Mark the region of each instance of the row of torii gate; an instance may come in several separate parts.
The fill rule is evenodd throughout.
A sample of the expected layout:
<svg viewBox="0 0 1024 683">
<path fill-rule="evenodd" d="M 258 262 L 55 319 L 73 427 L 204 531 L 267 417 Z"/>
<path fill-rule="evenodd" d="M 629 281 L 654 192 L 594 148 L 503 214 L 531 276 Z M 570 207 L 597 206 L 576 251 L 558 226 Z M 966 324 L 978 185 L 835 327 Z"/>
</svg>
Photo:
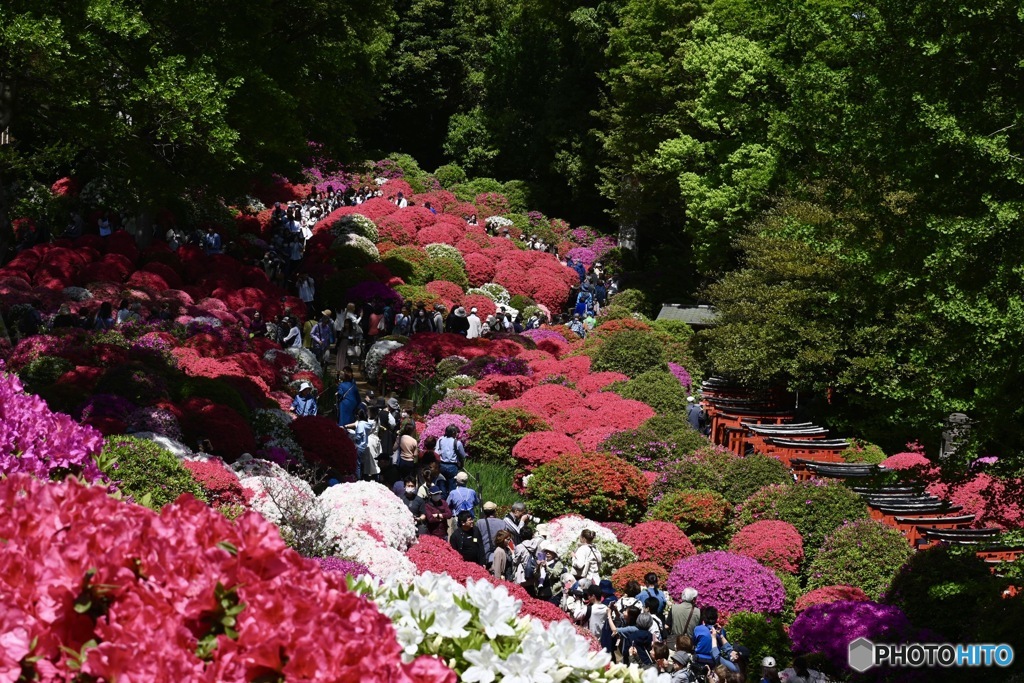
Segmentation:
<svg viewBox="0 0 1024 683">
<path fill-rule="evenodd" d="M 865 499 L 872 518 L 890 525 L 901 531 L 916 550 L 943 543 L 974 546 L 980 558 L 994 570 L 1004 561 L 1012 561 L 1024 554 L 1024 548 L 997 547 L 992 542 L 1003 530 L 993 527 L 978 527 L 973 514 L 964 514 L 960 507 L 927 493 L 923 482 L 904 481 L 898 485 L 877 484 L 878 479 L 888 471 L 876 465 L 847 462 L 842 453 L 851 447 L 846 439 L 830 438 L 829 430 L 807 422 L 795 422 L 795 410 L 789 406 L 789 396 L 779 391 L 755 392 L 721 378 L 710 378 L 702 383 L 702 404 L 709 418 L 712 441 L 741 456 L 754 452 L 772 456 L 782 461 L 791 471 L 796 481 L 817 478 L 841 479 Z"/>
</svg>

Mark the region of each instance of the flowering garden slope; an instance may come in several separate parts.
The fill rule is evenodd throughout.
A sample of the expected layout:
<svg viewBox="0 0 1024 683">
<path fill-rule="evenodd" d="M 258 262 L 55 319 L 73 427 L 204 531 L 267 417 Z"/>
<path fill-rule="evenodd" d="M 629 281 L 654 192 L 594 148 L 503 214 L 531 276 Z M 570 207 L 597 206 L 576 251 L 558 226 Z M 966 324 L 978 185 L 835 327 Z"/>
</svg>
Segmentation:
<svg viewBox="0 0 1024 683">
<path fill-rule="evenodd" d="M 412 515 L 384 486 L 366 482 L 327 486 L 306 476 L 306 465 L 319 465 L 344 482 L 354 473 L 354 453 L 346 436 L 327 418 L 292 419 L 285 411 L 300 380 L 331 389 L 309 353 L 284 353 L 274 344 L 246 334 L 256 310 L 268 318 L 286 310 L 304 319 L 305 307 L 244 260 L 261 255 L 270 212 L 237 216 L 238 257 L 208 256 L 189 246 L 174 254 L 160 244 L 141 251 L 123 234 L 34 247 L 0 268 L 0 294 L 6 307 L 33 303 L 47 318 L 65 303 L 73 314 L 128 299 L 145 318 L 167 304 L 171 319 L 154 324 L 128 323 L 108 332 L 64 329 L 27 338 L 4 352 L 7 373 L 0 381 L 0 473 L 0 492 L 32 525 L 7 517 L 0 583 L 9 612 L 0 620 L 0 642 L 14 643 L 0 658 L 0 674 L 33 666 L 41 680 L 57 680 L 74 660 L 87 675 L 158 680 L 248 680 L 282 673 L 290 680 L 450 680 L 504 677 L 528 666 L 540 676 L 568 668 L 567 680 L 622 680 L 628 673 L 607 663 L 553 605 L 533 599 L 519 586 L 491 578 L 438 538 L 417 539 Z M 486 339 L 427 333 L 377 342 L 366 361 L 366 375 L 400 392 L 427 385 L 448 391 L 421 419 L 421 439 L 460 425 L 473 461 L 488 461 L 516 472 L 509 484 L 549 521 L 547 536 L 566 559 L 584 528 L 597 530 L 603 573 L 621 586 L 654 571 L 674 596 L 695 585 L 749 639 L 791 623 L 794 645 L 836 657 L 838 639 L 851 633 L 912 634 L 897 589 L 907 584 L 897 560 L 858 577 L 817 571 L 828 558 L 858 557 L 864 505 L 843 486 L 792 482 L 771 458 L 740 458 L 712 447 L 688 425 L 681 408 L 697 374 L 688 352 L 688 332 L 650 321 L 615 300 L 585 341 L 559 325 Z M 529 251 L 461 220 L 470 212 L 508 226 L 513 239 L 524 229 L 493 211 L 505 198 L 482 195 L 469 204 L 442 190 L 418 195 L 402 178 L 384 184 L 389 193 L 401 190 L 419 206 L 399 210 L 383 198 L 335 211 L 318 224 L 301 267 L 316 275 L 328 307 L 372 299 L 476 306 L 483 316 L 498 309 L 559 312 L 579 275 L 546 253 Z M 102 436 L 132 431 L 179 456 L 213 507 L 186 497 L 156 513 L 76 483 L 41 484 L 71 475 L 117 489 L 116 468 L 104 460 Z M 931 489 L 1009 528 L 1020 527 L 1019 507 L 985 508 L 989 480 L 964 487 Z M 540 216 L 538 225 L 590 268 L 613 245 Z M 338 568 L 390 579 L 385 585 L 365 577 L 350 593 Z M 78 534 L 39 536 L 61 514 Z M 927 460 L 903 454 L 891 457 L 892 465 L 925 471 Z M 44 540 L 60 556 L 55 567 L 39 552 Z M 211 441 L 211 454 L 190 451 L 201 438 Z M 775 642 L 745 643 L 755 649 L 789 647 Z M 302 559 L 288 544 L 321 561 Z M 61 658 L 61 646 L 80 654 Z"/>
</svg>

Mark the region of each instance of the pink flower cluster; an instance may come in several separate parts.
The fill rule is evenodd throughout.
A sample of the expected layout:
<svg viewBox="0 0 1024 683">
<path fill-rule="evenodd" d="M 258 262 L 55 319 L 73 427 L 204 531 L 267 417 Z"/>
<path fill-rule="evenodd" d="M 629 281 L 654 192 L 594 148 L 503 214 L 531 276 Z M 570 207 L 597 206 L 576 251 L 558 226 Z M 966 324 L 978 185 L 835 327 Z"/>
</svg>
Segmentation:
<svg viewBox="0 0 1024 683">
<path fill-rule="evenodd" d="M 420 442 L 421 446 L 427 437 L 432 437 L 439 439 L 444 436 L 447 428 L 452 425 L 458 427 L 459 431 L 459 438 L 467 447 L 473 420 L 463 415 L 457 414 L 440 414 L 429 419 L 426 424 L 420 435 Z"/>
<path fill-rule="evenodd" d="M 780 614 L 783 608 L 785 592 L 782 582 L 772 571 L 754 560 L 744 556 L 722 551 L 715 551 L 691 556 L 678 561 L 672 570 L 666 583 L 666 589 L 674 599 L 679 600 L 683 590 L 689 587 L 695 588 L 701 596 L 702 604 L 715 606 L 723 616 L 742 611 L 770 614 Z"/>
<path fill-rule="evenodd" d="M 803 542 L 800 533 L 793 525 L 786 522 L 773 520 L 761 520 L 748 525 L 739 530 L 732 539 L 729 546 L 730 552 L 749 557 L 775 570 L 794 574 L 798 572 L 804 557 Z"/>
<path fill-rule="evenodd" d="M 941 482 L 934 482 L 927 487 L 928 493 L 946 499 L 963 508 L 962 514 L 974 514 L 978 523 L 1006 529 L 1018 529 L 1024 526 L 1024 505 L 1021 501 L 1024 484 L 1021 480 L 1006 480 L 984 473 L 979 473 L 965 483 L 952 485 Z"/>
<path fill-rule="evenodd" d="M 251 512 L 233 523 L 190 496 L 165 507 L 161 513 L 110 498 L 102 489 L 73 483 L 48 484 L 23 474 L 0 480 L 0 505 L 9 512 L 0 519 L 0 606 L 0 672 L 11 682 L 27 671 L 29 679 L 58 682 L 83 675 L 104 680 L 245 682 L 265 677 L 293 680 L 432 681 L 421 669 L 435 675 L 438 662 L 404 665 L 391 621 L 365 599 L 346 590 L 342 576 L 322 572 L 315 561 L 303 559 L 283 543 L 275 527 Z"/>
<path fill-rule="evenodd" d="M 619 539 L 633 550 L 640 562 L 654 562 L 667 570 L 672 568 L 680 559 L 692 556 L 697 552 L 694 545 L 686 535 L 677 525 L 662 521 L 646 521 L 628 529 L 619 535 Z"/>
<path fill-rule="evenodd" d="M 55 474 L 75 474 L 90 482 L 106 480 L 95 461 L 103 446 L 102 434 L 91 426 L 77 425 L 70 416 L 50 411 L 45 402 L 37 396 L 26 394 L 16 375 L 4 373 L 4 366 L 0 360 L 0 474 L 28 473 L 47 481 Z"/>
</svg>

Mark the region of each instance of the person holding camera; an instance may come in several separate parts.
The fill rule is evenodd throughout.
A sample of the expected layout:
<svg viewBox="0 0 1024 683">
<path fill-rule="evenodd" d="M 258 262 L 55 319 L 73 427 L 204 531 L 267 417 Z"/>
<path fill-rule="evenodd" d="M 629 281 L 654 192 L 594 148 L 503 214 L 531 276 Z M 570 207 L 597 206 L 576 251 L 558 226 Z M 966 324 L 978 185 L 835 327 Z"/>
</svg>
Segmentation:
<svg viewBox="0 0 1024 683">
<path fill-rule="evenodd" d="M 517 501 L 511 507 L 510 511 L 504 519 L 505 527 L 511 534 L 514 544 L 520 544 L 522 537 L 522 530 L 533 518 L 526 511 L 526 506 L 522 501 Z"/>
</svg>

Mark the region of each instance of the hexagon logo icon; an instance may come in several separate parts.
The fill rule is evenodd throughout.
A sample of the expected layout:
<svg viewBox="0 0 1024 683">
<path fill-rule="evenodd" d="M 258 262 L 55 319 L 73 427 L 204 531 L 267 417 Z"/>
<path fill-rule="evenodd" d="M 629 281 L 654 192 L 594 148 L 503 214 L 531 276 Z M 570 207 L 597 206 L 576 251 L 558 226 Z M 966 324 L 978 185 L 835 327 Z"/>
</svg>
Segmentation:
<svg viewBox="0 0 1024 683">
<path fill-rule="evenodd" d="M 862 637 L 853 641 L 849 644 L 848 659 L 850 668 L 859 673 L 863 673 L 873 666 L 874 662 L 874 642 Z"/>
</svg>

